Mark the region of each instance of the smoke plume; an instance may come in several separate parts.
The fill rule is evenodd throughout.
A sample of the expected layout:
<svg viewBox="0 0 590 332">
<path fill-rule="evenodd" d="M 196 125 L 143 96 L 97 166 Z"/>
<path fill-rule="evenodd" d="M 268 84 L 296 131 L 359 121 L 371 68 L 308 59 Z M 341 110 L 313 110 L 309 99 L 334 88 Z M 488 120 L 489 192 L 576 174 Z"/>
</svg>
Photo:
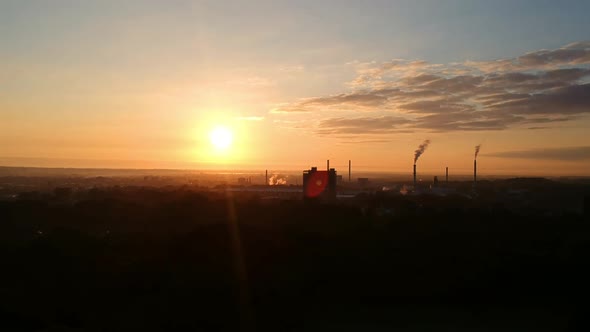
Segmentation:
<svg viewBox="0 0 590 332">
<path fill-rule="evenodd" d="M 275 185 L 286 185 L 287 183 L 287 176 L 285 176 L 278 174 L 273 174 L 269 179 L 268 184 L 272 186 Z"/>
<path fill-rule="evenodd" d="M 420 145 L 419 146 L 417 150 L 415 150 L 414 164 L 416 163 L 419 158 L 424 152 L 430 143 L 430 140 L 426 140 Z"/>
<path fill-rule="evenodd" d="M 479 145 L 475 146 L 475 152 L 474 159 L 477 159 L 477 157 L 480 151 L 481 145 L 480 143 Z"/>
</svg>

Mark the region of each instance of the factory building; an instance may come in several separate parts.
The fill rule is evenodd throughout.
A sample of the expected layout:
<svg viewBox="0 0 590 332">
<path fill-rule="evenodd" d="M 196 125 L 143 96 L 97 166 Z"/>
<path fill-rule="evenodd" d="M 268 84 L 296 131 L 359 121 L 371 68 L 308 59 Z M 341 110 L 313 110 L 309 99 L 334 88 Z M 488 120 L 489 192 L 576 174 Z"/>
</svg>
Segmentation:
<svg viewBox="0 0 590 332">
<path fill-rule="evenodd" d="M 304 199 L 332 199 L 336 197 L 337 174 L 335 169 L 331 168 L 327 170 L 318 170 L 317 167 L 312 167 L 311 169 L 303 171 L 303 195 Z"/>
</svg>

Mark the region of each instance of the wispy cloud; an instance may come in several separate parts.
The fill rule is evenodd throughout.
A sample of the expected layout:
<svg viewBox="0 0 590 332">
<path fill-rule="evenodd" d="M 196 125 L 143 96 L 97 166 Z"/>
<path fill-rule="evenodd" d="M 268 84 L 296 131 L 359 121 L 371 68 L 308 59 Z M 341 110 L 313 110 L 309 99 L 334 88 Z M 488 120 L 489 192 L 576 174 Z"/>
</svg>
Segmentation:
<svg viewBox="0 0 590 332">
<path fill-rule="evenodd" d="M 293 107 L 293 105 L 287 105 L 285 106 L 277 107 L 270 110 L 271 115 L 272 114 L 279 114 L 298 113 L 306 113 L 311 111 L 304 108 L 301 108 Z"/>
<path fill-rule="evenodd" d="M 419 60 L 409 60 L 397 59 L 382 63 L 350 63 L 357 68 L 358 76 L 349 83 L 350 90 L 334 95 L 307 98 L 275 108 L 272 113 L 312 112 L 322 114 L 317 134 L 382 134 L 422 130 L 437 132 L 462 131 L 500 130 L 516 127 L 540 128 L 530 124 L 553 124 L 575 120 L 590 113 L 590 42 L 577 42 L 555 49 L 530 52 L 514 58 L 489 61 L 437 64 Z M 330 116 L 335 111 L 346 111 L 350 115 L 345 118 Z M 363 116 L 355 116 L 354 112 L 362 112 Z"/>
<path fill-rule="evenodd" d="M 332 118 L 321 121 L 318 128 L 317 133 L 322 135 L 343 134 L 371 134 L 403 132 L 403 129 L 399 128 L 410 123 L 410 121 L 400 117 L 385 116 L 376 118 L 372 117 L 342 118 Z"/>
<path fill-rule="evenodd" d="M 517 151 L 510 151 L 487 154 L 488 156 L 504 158 L 534 159 L 551 160 L 575 161 L 586 160 L 590 160 L 590 146 L 582 146 L 580 147 L 569 147 L 545 149 L 536 149 Z"/>
</svg>

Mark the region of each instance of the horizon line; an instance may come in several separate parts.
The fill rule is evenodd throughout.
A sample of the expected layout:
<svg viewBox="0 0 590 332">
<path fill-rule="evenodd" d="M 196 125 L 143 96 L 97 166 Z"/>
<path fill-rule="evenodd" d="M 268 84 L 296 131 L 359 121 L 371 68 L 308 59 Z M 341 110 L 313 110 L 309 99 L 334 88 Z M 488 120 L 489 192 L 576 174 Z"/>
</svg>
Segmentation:
<svg viewBox="0 0 590 332">
<path fill-rule="evenodd" d="M 219 173 L 236 172 L 243 172 L 256 173 L 255 169 L 242 169 L 238 168 L 230 169 L 225 169 L 171 168 L 140 168 L 118 167 L 58 167 L 36 166 L 10 166 L 0 165 L 0 169 L 27 169 L 50 170 L 70 170 L 93 171 L 125 171 L 129 172 L 154 171 L 193 172 L 215 172 Z M 561 175 L 549 175 L 513 173 L 494 173 L 480 174 L 478 171 L 478 177 L 486 178 L 487 177 L 500 177 L 509 178 L 513 177 L 548 178 L 590 178 L 590 175 L 573 174 Z M 384 170 L 361 170 L 354 171 L 358 174 L 364 174 L 368 173 L 375 174 L 389 174 L 396 175 L 411 174 L 411 172 Z M 259 168 L 262 175 L 266 169 L 273 172 L 285 172 L 289 173 L 302 172 L 305 170 L 287 169 Z M 473 172 L 458 172 L 451 175 L 453 176 L 472 176 Z M 437 175 L 430 170 L 421 173 L 429 176 Z M 442 176 L 444 182 L 444 172 Z"/>
</svg>

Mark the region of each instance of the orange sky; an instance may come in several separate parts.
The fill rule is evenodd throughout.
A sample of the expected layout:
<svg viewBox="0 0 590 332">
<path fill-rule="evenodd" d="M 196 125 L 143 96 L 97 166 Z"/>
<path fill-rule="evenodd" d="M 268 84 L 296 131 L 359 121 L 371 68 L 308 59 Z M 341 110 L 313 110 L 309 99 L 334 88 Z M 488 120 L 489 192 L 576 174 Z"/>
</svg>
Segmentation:
<svg viewBox="0 0 590 332">
<path fill-rule="evenodd" d="M 501 51 L 474 42 L 472 49 L 434 44 L 434 36 L 423 36 L 420 43 L 411 37 L 419 30 L 404 30 L 404 19 L 386 23 L 400 33 L 394 38 L 363 26 L 347 34 L 339 34 L 336 25 L 346 30 L 351 23 L 333 15 L 319 21 L 302 12 L 280 7 L 248 12 L 251 17 L 211 5 L 194 4 L 186 8 L 152 6 L 119 8 L 106 0 L 104 5 L 38 8 L 31 4 L 0 6 L 0 19 L 7 26 L 0 51 L 0 71 L 3 87 L 0 93 L 0 166 L 144 168 L 225 168 L 298 170 L 315 165 L 322 166 L 328 158 L 336 168 L 346 168 L 350 158 L 357 169 L 400 172 L 411 168 L 414 150 L 427 138 L 433 142 L 418 162 L 421 170 L 435 172 L 447 166 L 459 173 L 470 173 L 475 145 L 483 144 L 479 159 L 481 174 L 556 175 L 590 175 L 590 43 L 580 38 L 539 38 L 525 45 L 518 40 L 508 40 Z M 219 126 L 227 127 L 233 134 L 232 145 L 224 151 L 210 143 L 210 131 Z M 429 12 L 443 34 L 452 34 L 453 30 L 440 15 L 460 15 L 446 12 Z M 204 10 L 225 23 L 196 19 Z M 379 20 L 383 14 L 367 9 L 366 16 Z M 453 18 L 459 23 L 473 19 L 469 13 Z M 467 46 L 473 37 L 460 35 Z M 367 45 L 366 40 L 390 42 Z M 479 33 L 485 37 L 485 27 L 478 27 Z M 502 36 L 489 35 L 490 42 Z"/>
</svg>

